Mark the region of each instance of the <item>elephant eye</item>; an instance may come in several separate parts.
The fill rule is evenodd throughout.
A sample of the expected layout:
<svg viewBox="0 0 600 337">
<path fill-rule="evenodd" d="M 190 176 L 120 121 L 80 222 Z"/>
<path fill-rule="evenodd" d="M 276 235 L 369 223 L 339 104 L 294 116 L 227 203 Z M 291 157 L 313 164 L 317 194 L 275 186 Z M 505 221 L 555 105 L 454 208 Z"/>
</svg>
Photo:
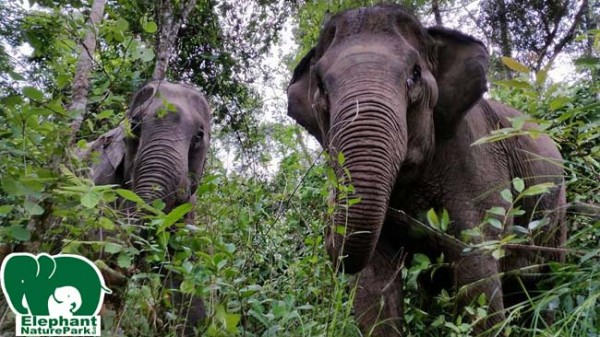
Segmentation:
<svg viewBox="0 0 600 337">
<path fill-rule="evenodd" d="M 421 68 L 419 65 L 415 65 L 412 72 L 412 79 L 415 83 L 416 82 L 420 79 L 421 75 Z"/>
<path fill-rule="evenodd" d="M 202 142 L 202 141 L 204 137 L 204 132 L 203 130 L 199 130 L 194 137 L 194 141 L 197 142 Z"/>
<path fill-rule="evenodd" d="M 319 92 L 323 95 L 327 95 L 327 91 L 324 85 L 324 83 L 321 77 L 317 75 L 317 84 Z"/>
<path fill-rule="evenodd" d="M 141 119 L 138 117 L 132 117 L 130 120 L 130 127 L 131 131 L 135 136 L 139 136 L 141 133 Z"/>
<path fill-rule="evenodd" d="M 407 79 L 407 86 L 410 88 L 416 83 L 420 80 L 421 76 L 421 69 L 420 65 L 416 64 L 413 68 L 410 78 Z"/>
</svg>

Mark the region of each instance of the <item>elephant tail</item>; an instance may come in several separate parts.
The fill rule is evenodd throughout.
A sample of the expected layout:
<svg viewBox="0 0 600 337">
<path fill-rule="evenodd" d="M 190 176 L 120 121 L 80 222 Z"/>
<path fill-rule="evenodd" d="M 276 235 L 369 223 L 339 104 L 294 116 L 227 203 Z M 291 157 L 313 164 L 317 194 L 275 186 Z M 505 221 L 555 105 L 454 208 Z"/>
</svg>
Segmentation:
<svg viewBox="0 0 600 337">
<path fill-rule="evenodd" d="M 112 290 L 111 290 L 104 285 L 102 283 L 101 288 L 101 290 L 108 294 L 112 294 Z"/>
</svg>

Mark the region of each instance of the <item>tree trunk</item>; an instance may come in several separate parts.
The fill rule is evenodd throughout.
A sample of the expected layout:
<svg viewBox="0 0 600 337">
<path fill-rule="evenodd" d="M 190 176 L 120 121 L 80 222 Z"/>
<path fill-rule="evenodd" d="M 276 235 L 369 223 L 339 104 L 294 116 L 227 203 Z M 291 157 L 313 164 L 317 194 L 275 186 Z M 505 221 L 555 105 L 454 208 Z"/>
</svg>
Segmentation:
<svg viewBox="0 0 600 337">
<path fill-rule="evenodd" d="M 69 143 L 73 146 L 77 140 L 77 136 L 84 118 L 87 102 L 87 98 L 89 90 L 89 76 L 92 69 L 93 61 L 92 59 L 95 52 L 96 43 L 96 39 L 98 32 L 98 25 L 102 18 L 104 11 L 106 0 L 94 0 L 90 14 L 89 21 L 89 30 L 82 44 L 74 78 L 72 88 L 72 101 L 68 109 L 69 113 L 76 116 L 71 125 L 71 131 Z M 43 203 L 44 213 L 39 216 L 34 216 L 29 220 L 27 228 L 32 234 L 32 238 L 31 243 L 23 244 L 23 251 L 36 251 L 35 249 L 25 246 L 34 246 L 39 244 L 38 239 L 42 238 L 47 229 L 53 224 L 60 222 L 60 218 L 52 215 L 52 211 L 53 203 L 48 201 Z M 69 151 L 65 151 L 62 155 L 53 156 L 51 166 L 55 172 L 58 172 L 59 164 L 68 160 Z"/>
<path fill-rule="evenodd" d="M 440 9 L 439 2 L 439 0 L 433 0 L 432 5 L 432 11 L 434 14 L 436 25 L 441 26 L 443 25 Z"/>
<path fill-rule="evenodd" d="M 512 50 L 511 41 L 508 29 L 507 9 L 504 0 L 498 0 L 497 4 L 499 12 L 499 20 L 501 44 L 501 48 L 502 56 L 512 57 Z M 503 66 L 505 78 L 509 79 L 512 77 L 509 69 Z"/>
<path fill-rule="evenodd" d="M 159 26 L 159 33 L 156 39 L 156 59 L 155 66 L 151 80 L 164 80 L 166 76 L 166 72 L 169 60 L 175 44 L 179 29 L 185 21 L 195 6 L 197 0 L 193 0 L 181 1 L 179 7 L 179 17 L 175 19 L 175 15 L 173 8 L 172 0 L 161 0 L 158 6 L 157 15 Z"/>
<path fill-rule="evenodd" d="M 89 86 L 89 77 L 93 63 L 92 59 L 95 51 L 96 43 L 96 39 L 98 32 L 98 25 L 102 18 L 104 11 L 106 0 L 94 0 L 89 19 L 89 30 L 82 44 L 72 88 L 72 102 L 68 109 L 69 113 L 76 116 L 71 126 L 71 144 L 75 144 L 77 134 L 82 124 L 86 109 Z"/>
</svg>

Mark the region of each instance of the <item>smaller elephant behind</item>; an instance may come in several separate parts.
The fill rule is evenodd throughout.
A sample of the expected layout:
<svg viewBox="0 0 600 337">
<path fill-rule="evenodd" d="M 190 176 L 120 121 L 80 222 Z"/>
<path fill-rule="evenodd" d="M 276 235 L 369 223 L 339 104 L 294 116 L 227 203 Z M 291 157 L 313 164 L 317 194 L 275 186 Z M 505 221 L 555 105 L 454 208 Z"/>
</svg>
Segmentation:
<svg viewBox="0 0 600 337">
<path fill-rule="evenodd" d="M 203 94 L 192 86 L 161 81 L 152 81 L 141 87 L 134 95 L 126 116 L 129 123 L 129 132 L 124 124 L 106 133 L 90 144 L 87 149 L 79 154 L 80 158 L 89 159 L 95 151 L 100 157 L 91 168 L 91 177 L 96 184 L 116 184 L 133 191 L 148 204 L 159 199 L 166 203 L 163 212 L 167 213 L 183 203 L 194 203 L 196 189 L 203 172 L 210 141 L 210 128 L 211 110 Z M 180 275 L 168 277 L 169 287 L 177 290 L 173 295 L 175 307 L 183 307 L 180 316 L 187 318 L 186 335 L 193 334 L 193 328 L 206 317 L 203 301 L 199 297 L 187 298 L 177 291 L 182 280 Z M 186 219 L 189 224 L 193 219 L 193 213 L 189 212 Z M 148 238 L 149 233 L 141 232 L 142 237 Z"/>
</svg>

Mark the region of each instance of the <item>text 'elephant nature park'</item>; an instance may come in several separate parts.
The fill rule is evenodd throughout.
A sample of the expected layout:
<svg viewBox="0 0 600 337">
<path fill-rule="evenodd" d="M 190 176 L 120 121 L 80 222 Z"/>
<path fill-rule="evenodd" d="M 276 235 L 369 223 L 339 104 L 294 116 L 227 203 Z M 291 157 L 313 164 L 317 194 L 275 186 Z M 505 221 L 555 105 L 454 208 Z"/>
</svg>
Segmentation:
<svg viewBox="0 0 600 337">
<path fill-rule="evenodd" d="M 101 336 L 101 319 L 99 315 L 105 293 L 110 294 L 111 290 L 106 287 L 104 280 L 97 266 L 85 258 L 77 255 L 67 254 L 58 254 L 53 256 L 46 254 L 33 255 L 28 253 L 12 253 L 5 258 L 0 269 L 0 283 L 7 302 L 16 317 L 16 336 Z"/>
</svg>

